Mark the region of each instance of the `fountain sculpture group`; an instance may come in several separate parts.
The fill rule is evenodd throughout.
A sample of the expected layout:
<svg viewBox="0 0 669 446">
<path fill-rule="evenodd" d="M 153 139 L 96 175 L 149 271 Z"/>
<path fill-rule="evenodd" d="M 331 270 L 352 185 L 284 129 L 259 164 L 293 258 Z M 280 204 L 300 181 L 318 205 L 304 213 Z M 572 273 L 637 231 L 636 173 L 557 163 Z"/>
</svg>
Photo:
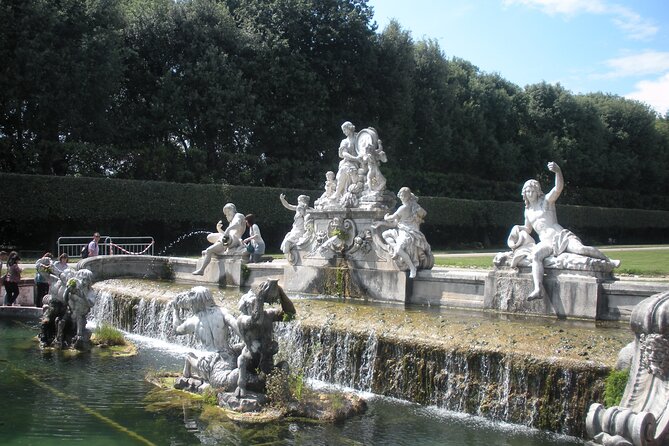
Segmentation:
<svg viewBox="0 0 669 446">
<path fill-rule="evenodd" d="M 260 284 L 256 290 L 251 290 L 240 298 L 239 305 L 240 315 L 235 318 L 229 311 L 216 305 L 209 289 L 199 286 L 179 294 L 173 302 L 173 324 L 178 335 L 193 334 L 207 353 L 199 356 L 193 353 L 187 355 L 182 375 L 175 383 L 175 388 L 199 391 L 211 386 L 222 391 L 218 396 L 220 404 L 231 409 L 241 411 L 257 411 L 266 401 L 264 394 L 266 377 L 275 367 L 273 356 L 278 352 L 278 344 L 273 338 L 273 323 L 292 319 L 296 313 L 294 306 L 276 280 L 267 280 Z M 281 309 L 265 307 L 279 302 Z M 233 337 L 239 338 L 240 342 L 232 344 Z"/>
<path fill-rule="evenodd" d="M 280 246 L 288 262 L 283 274 L 283 285 L 288 291 L 319 292 L 329 268 L 346 269 L 364 294 L 373 299 L 405 301 L 408 282 L 419 278 L 418 271 L 431 269 L 435 263 L 431 248 L 420 228 L 427 214 L 409 188 L 403 186 L 396 195 L 402 203 L 394 212 L 395 196 L 386 190 L 386 181 L 379 166 L 388 160 L 375 128 L 367 128 L 357 132 L 349 121 L 341 126 L 345 136 L 338 149 L 340 160 L 336 173 L 328 170 L 323 194 L 310 206 L 310 196 L 300 195 L 293 206 L 282 193 L 278 199 L 285 208 L 295 213 L 292 227 Z M 187 354 L 181 376 L 174 387 L 198 391 L 211 387 L 220 389 L 219 404 L 237 410 L 257 410 L 265 401 L 263 394 L 266 377 L 278 365 L 273 362 L 279 346 L 273 338 L 273 323 L 295 317 L 296 310 L 277 280 L 267 280 L 241 297 L 238 317 L 217 305 L 208 289 L 200 285 L 180 294 L 171 303 L 173 328 L 178 335 L 190 334 L 199 340 L 205 354 Z M 560 167 L 551 161 L 547 169 L 555 174 L 555 186 L 545 195 L 536 180 L 528 180 L 521 191 L 525 205 L 524 224 L 512 227 L 508 239 L 510 251 L 496 254 L 493 290 L 488 299 L 502 311 L 516 311 L 529 305 L 567 305 L 571 296 L 590 292 L 620 264 L 595 248 L 584 245 L 578 237 L 557 222 L 556 202 L 565 185 Z M 597 403 L 592 406 L 586 422 L 589 435 L 600 444 L 631 445 L 661 444 L 669 429 L 668 391 L 669 387 L 669 292 L 646 299 L 635 308 L 631 322 L 636 338 L 630 378 L 621 405 L 607 409 Z M 86 316 L 96 299 L 92 289 L 93 273 L 86 269 L 66 271 L 55 278 L 50 296 L 45 299 L 40 339 L 43 346 L 82 348 L 90 335 L 85 328 Z M 204 276 L 213 259 L 243 259 L 246 251 L 242 237 L 245 230 L 245 218 L 231 202 L 222 208 L 228 223 L 218 222 L 194 274 Z M 280 309 L 267 306 L 279 303 Z"/>
</svg>

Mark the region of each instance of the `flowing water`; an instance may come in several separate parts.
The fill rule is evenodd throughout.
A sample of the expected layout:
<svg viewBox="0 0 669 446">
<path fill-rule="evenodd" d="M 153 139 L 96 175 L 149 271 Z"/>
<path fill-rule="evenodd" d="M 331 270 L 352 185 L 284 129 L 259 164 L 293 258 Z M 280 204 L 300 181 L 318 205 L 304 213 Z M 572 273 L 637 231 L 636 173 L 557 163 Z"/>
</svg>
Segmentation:
<svg viewBox="0 0 669 446">
<path fill-rule="evenodd" d="M 144 380 L 147 372 L 159 370 L 179 370 L 187 347 L 138 336 L 130 336 L 140 349 L 137 356 L 125 358 L 113 358 L 94 353 L 72 355 L 61 352 L 41 352 L 34 338 L 38 331 L 37 325 L 0 320 L 0 397 L 3 404 L 0 410 L 0 444 L 5 445 L 150 445 L 196 445 L 200 444 L 245 445 L 267 444 L 278 445 L 479 445 L 555 446 L 583 444 L 580 440 L 474 417 L 370 395 L 366 413 L 342 423 L 322 424 L 290 421 L 265 425 L 244 426 L 230 421 L 217 410 L 203 410 L 199 403 L 174 397 L 174 393 L 159 390 Z"/>
</svg>

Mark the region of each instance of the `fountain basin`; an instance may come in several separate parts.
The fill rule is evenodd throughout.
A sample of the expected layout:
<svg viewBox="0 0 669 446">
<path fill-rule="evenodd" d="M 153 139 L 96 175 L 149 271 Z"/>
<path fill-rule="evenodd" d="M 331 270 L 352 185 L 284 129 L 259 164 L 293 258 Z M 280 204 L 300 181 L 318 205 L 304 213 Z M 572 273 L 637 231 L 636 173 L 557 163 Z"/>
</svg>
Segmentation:
<svg viewBox="0 0 669 446">
<path fill-rule="evenodd" d="M 449 309 L 413 311 L 402 306 L 385 304 L 367 304 L 350 300 L 292 298 L 298 313 L 297 321 L 276 328 L 275 338 L 280 341 L 281 351 L 277 359 L 287 359 L 293 368 L 307 377 L 359 390 L 450 410 L 478 415 L 492 419 L 577 436 L 584 435 L 585 410 L 591 402 L 602 400 L 603 381 L 614 365 L 618 351 L 634 337 L 623 324 L 610 323 L 605 326 L 591 322 L 573 322 L 533 317 L 501 316 L 493 312 Z M 99 293 L 95 317 L 123 329 L 176 342 L 184 342 L 174 337 L 170 327 L 171 320 L 164 310 L 168 302 L 180 291 L 189 288 L 189 284 L 122 279 L 115 279 L 94 284 Z M 218 303 L 236 313 L 238 293 L 211 287 Z"/>
</svg>

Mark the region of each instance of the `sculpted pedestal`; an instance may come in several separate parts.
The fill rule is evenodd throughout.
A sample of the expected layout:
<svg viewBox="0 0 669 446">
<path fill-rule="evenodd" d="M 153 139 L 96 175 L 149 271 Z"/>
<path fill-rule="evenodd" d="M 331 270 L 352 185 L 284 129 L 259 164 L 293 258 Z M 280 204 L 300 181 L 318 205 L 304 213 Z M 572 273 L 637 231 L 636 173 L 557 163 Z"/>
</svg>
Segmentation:
<svg viewBox="0 0 669 446">
<path fill-rule="evenodd" d="M 295 263 L 284 267 L 284 288 L 290 292 L 302 292 L 311 294 L 342 295 L 349 297 L 366 297 L 375 300 L 405 301 L 410 291 L 408 273 L 403 273 L 379 241 L 374 225 L 383 219 L 387 209 L 356 209 L 310 210 L 313 227 L 308 242 L 300 246 L 295 252 Z"/>
<path fill-rule="evenodd" d="M 240 286 L 242 283 L 242 272 L 241 274 L 242 265 L 248 263 L 248 254 L 236 254 L 234 255 L 214 255 L 204 270 L 202 275 L 192 275 L 186 278 L 190 281 L 200 283 L 217 283 L 222 286 Z M 201 268 L 204 261 L 201 257 L 197 263 L 197 269 Z"/>
<path fill-rule="evenodd" d="M 534 286 L 531 266 L 514 268 L 504 266 L 495 268 L 486 280 L 484 303 L 484 307 L 512 313 L 521 313 L 554 315 L 560 317 L 576 317 L 592 319 L 596 319 L 600 305 L 605 305 L 605 299 L 601 284 L 614 280 L 610 272 L 583 271 L 563 269 L 546 268 L 544 274 L 544 285 L 546 293 L 541 299 L 531 300 L 526 300 Z"/>
</svg>

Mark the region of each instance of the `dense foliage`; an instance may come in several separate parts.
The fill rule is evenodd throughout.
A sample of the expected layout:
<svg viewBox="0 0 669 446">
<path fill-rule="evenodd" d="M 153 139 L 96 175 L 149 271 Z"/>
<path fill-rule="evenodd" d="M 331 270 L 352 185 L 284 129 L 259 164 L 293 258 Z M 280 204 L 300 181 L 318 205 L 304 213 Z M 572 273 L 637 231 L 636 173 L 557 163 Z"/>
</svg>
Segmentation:
<svg viewBox="0 0 669 446">
<path fill-rule="evenodd" d="M 395 22 L 378 32 L 372 8 L 363 0 L 0 0 L 0 171 L 33 174 L 90 176 L 192 183 L 217 183 L 316 189 L 322 188 L 324 171 L 336 168 L 341 122 L 349 119 L 359 127 L 374 126 L 382 137 L 389 160 L 383 167 L 393 191 L 406 184 L 420 195 L 517 200 L 519 183 L 531 177 L 547 178 L 546 161 L 555 160 L 563 167 L 568 184 L 563 203 L 606 205 L 668 209 L 669 116 L 659 116 L 643 103 L 601 93 L 575 95 L 558 85 L 543 83 L 519 87 L 496 74 L 484 73 L 463 58 L 447 57 L 434 40 L 415 40 Z"/>
</svg>

